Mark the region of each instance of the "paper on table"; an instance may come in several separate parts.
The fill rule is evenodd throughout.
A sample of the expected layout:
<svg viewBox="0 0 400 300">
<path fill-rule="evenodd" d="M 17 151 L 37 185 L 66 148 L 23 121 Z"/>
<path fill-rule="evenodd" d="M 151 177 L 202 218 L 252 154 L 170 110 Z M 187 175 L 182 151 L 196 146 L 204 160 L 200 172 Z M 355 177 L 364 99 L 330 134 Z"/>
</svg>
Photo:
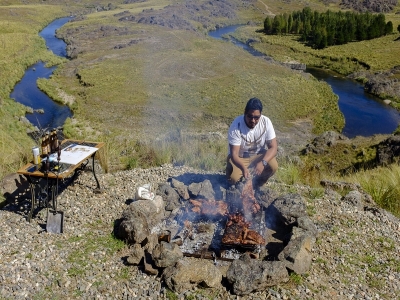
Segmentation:
<svg viewBox="0 0 400 300">
<path fill-rule="evenodd" d="M 75 144 L 72 144 L 66 148 L 61 151 L 60 160 L 61 163 L 71 164 L 73 165 L 77 164 L 83 160 L 87 158 L 98 150 L 98 148 Z"/>
</svg>

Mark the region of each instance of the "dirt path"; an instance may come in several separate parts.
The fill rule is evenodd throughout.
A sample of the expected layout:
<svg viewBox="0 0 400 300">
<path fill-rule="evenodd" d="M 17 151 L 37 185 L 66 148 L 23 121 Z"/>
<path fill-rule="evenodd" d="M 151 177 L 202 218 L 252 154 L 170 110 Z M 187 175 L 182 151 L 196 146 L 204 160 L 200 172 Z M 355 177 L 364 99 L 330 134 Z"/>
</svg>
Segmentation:
<svg viewBox="0 0 400 300">
<path fill-rule="evenodd" d="M 268 15 L 270 15 L 274 16 L 275 14 L 270 11 L 268 6 L 261 0 L 258 0 L 259 2 L 263 4 Z"/>
</svg>

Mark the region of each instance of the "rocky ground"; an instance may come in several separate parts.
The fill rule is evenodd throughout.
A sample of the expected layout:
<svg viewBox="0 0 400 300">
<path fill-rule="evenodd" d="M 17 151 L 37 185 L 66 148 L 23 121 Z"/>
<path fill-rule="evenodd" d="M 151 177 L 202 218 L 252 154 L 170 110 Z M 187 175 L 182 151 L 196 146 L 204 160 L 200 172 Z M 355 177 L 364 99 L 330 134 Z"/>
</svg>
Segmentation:
<svg viewBox="0 0 400 300">
<path fill-rule="evenodd" d="M 313 260 L 309 272 L 303 276 L 292 274 L 290 282 L 244 296 L 231 295 L 224 287 L 211 290 L 199 288 L 176 295 L 167 290 L 160 277 L 146 275 L 141 267 L 126 265 L 126 259 L 132 250 L 122 242 L 112 237 L 114 223 L 133 200 L 137 187 L 150 182 L 154 187 L 159 183 L 165 183 L 167 179 L 202 173 L 202 178 L 219 176 L 223 179 L 223 174 L 209 174 L 188 168 L 166 165 L 161 167 L 146 170 L 138 169 L 110 174 L 97 174 L 104 192 L 99 194 L 92 192 L 96 186 L 92 172 L 82 172 L 74 182 L 65 185 L 59 196 L 59 209 L 64 213 L 64 231 L 61 235 L 46 232 L 46 209 L 40 209 L 29 224 L 26 219 L 29 206 L 28 195 L 21 192 L 16 195 L 16 201 L 5 206 L 0 212 L 0 282 L 0 299 L 55 299 L 59 298 L 98 299 L 379 299 L 398 299 L 400 295 L 400 220 L 378 208 L 370 200 L 356 201 L 341 197 L 337 190 L 358 188 L 336 183 L 327 183 L 324 192 L 316 192 L 304 186 L 293 186 L 289 189 L 305 196 L 310 217 L 318 228 L 318 238 L 312 250 Z M 288 187 L 273 180 L 267 186 L 276 195 L 287 193 Z"/>
</svg>

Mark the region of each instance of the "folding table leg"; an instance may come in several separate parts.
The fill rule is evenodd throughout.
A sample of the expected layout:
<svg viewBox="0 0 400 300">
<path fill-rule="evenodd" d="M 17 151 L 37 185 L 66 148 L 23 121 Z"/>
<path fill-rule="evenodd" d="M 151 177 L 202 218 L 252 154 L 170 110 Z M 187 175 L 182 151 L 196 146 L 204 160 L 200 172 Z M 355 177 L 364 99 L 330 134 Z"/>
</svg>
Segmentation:
<svg viewBox="0 0 400 300">
<path fill-rule="evenodd" d="M 36 205 L 36 195 L 35 197 L 36 191 L 36 184 L 31 180 L 30 176 L 27 176 L 30 187 L 31 193 L 31 206 L 30 211 L 27 218 L 28 222 L 30 222 L 32 218 L 34 208 Z"/>
</svg>

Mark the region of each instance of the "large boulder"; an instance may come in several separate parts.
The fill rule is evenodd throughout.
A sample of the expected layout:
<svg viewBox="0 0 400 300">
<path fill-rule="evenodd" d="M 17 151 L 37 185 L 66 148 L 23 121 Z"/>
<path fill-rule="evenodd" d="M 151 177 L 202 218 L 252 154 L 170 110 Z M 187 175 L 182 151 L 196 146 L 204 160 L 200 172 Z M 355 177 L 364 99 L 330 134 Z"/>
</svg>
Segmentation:
<svg viewBox="0 0 400 300">
<path fill-rule="evenodd" d="M 396 136 L 389 137 L 389 138 L 383 141 L 378 145 L 376 159 L 378 164 L 381 165 L 386 166 L 398 160 L 398 158 L 400 154 L 400 135 L 396 135 Z"/>
<path fill-rule="evenodd" d="M 184 292 L 198 286 L 209 288 L 219 288 L 221 285 L 222 275 L 218 268 L 214 265 L 213 261 L 194 258 L 183 257 L 174 265 L 169 267 L 164 270 L 163 275 L 165 282 L 170 289 L 178 293 Z"/>
<path fill-rule="evenodd" d="M 293 234 L 288 244 L 278 256 L 279 260 L 283 262 L 287 268 L 293 271 L 298 274 L 304 274 L 308 272 L 310 268 L 311 264 L 312 258 L 311 250 L 315 243 L 316 237 L 310 231 L 306 231 L 300 228 L 294 227 L 293 230 Z"/>
<path fill-rule="evenodd" d="M 264 290 L 268 287 L 283 283 L 289 281 L 289 275 L 284 262 L 276 261 L 263 261 L 252 259 L 246 254 L 239 259 L 233 261 L 227 272 L 227 280 L 232 286 L 233 293 L 237 295 L 246 295 L 255 292 Z"/>
<path fill-rule="evenodd" d="M 169 211 L 173 211 L 175 209 L 180 207 L 180 197 L 176 190 L 173 188 L 168 184 L 163 184 L 158 187 L 156 194 L 161 196 L 165 202 L 165 210 Z"/>
<path fill-rule="evenodd" d="M 164 215 L 162 211 L 159 210 L 152 200 L 138 200 L 131 203 L 125 211 L 123 212 L 121 220 L 117 228 L 117 232 L 116 233 L 119 238 L 129 243 L 141 243 L 151 234 L 151 230 L 155 225 L 161 221 Z"/>
</svg>

